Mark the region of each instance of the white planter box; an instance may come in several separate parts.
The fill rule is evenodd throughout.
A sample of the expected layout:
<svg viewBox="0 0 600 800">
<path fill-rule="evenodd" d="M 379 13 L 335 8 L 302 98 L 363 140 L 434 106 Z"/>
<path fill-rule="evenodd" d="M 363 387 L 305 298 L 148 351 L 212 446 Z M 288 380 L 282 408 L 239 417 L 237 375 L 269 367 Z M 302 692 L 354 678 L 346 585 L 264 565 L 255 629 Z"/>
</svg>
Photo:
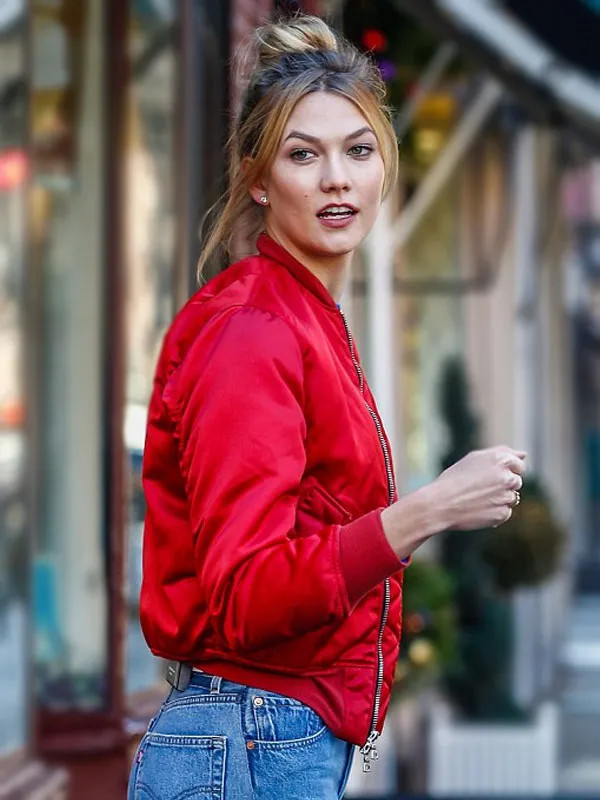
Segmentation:
<svg viewBox="0 0 600 800">
<path fill-rule="evenodd" d="M 430 727 L 428 739 L 428 792 L 432 797 L 457 796 L 464 797 L 480 795 L 497 796 L 519 795 L 528 796 L 532 795 L 545 796 L 555 794 L 557 785 L 558 710 L 555 704 L 548 702 L 541 705 L 533 721 L 528 724 L 469 724 L 454 722 L 446 705 L 437 705 L 431 710 Z"/>
</svg>

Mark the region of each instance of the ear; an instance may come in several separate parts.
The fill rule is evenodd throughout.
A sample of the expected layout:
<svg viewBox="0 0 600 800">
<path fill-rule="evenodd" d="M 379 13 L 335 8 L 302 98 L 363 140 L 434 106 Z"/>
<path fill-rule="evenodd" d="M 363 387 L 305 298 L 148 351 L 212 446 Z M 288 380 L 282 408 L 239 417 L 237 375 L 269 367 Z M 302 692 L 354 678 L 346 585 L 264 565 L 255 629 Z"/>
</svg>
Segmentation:
<svg viewBox="0 0 600 800">
<path fill-rule="evenodd" d="M 259 179 L 249 187 L 249 192 L 253 200 L 258 204 L 264 207 L 269 203 L 264 202 L 263 198 L 268 197 L 268 192 L 267 187 L 263 179 Z M 252 161 L 249 157 L 247 157 L 242 160 L 240 167 L 243 173 L 247 173 Z"/>
<path fill-rule="evenodd" d="M 250 187 L 249 188 L 249 192 L 252 198 L 255 202 L 265 208 L 268 204 L 268 191 L 263 181 L 259 181 Z"/>
</svg>

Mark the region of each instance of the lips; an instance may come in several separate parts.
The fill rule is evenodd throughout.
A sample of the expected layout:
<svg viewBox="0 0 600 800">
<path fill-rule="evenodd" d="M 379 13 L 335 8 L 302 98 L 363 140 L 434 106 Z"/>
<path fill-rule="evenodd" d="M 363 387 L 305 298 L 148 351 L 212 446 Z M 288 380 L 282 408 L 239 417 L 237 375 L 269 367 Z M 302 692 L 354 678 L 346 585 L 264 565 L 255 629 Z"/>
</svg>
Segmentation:
<svg viewBox="0 0 600 800">
<path fill-rule="evenodd" d="M 318 217 L 322 219 L 346 219 L 358 213 L 358 211 L 354 206 L 347 204 L 329 204 L 316 213 Z"/>
</svg>

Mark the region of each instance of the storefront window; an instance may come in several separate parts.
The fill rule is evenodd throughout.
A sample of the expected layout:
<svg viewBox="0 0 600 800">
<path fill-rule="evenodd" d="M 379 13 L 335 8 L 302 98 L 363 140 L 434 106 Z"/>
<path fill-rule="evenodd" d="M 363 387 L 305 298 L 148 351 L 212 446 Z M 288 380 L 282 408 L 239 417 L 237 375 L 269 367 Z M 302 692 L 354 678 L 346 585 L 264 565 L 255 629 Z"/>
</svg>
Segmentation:
<svg viewBox="0 0 600 800">
<path fill-rule="evenodd" d="M 424 293 L 407 291 L 397 295 L 395 316 L 401 356 L 399 383 L 402 396 L 402 452 L 398 461 L 402 464 L 403 491 L 412 491 L 432 479 L 439 473 L 441 456 L 445 449 L 446 433 L 440 411 L 440 381 L 446 359 L 461 351 L 462 324 L 461 319 L 461 297 L 454 293 Z M 427 220 L 415 233 L 402 256 L 403 278 L 423 282 L 430 279 L 460 280 L 458 240 L 460 225 L 459 211 L 460 183 L 458 176 L 448 184 L 429 212 Z"/>
<path fill-rule="evenodd" d="M 26 139 L 26 88 L 24 72 L 24 4 L 13 3 L 7 13 L 0 16 L 0 370 L 2 377 L 0 381 L 0 755 L 24 744 L 26 711 L 25 677 L 26 673 L 26 630 L 27 554 L 25 484 L 25 425 L 23 331 L 25 211 L 25 189 L 28 164 L 24 146 Z"/>
<path fill-rule="evenodd" d="M 30 140 L 32 161 L 29 234 L 32 272 L 39 281 L 39 306 L 35 315 L 35 368 L 39 462 L 39 513 L 33 570 L 36 685 L 39 707 L 55 711 L 100 709 L 107 705 L 108 644 L 107 551 L 105 536 L 103 432 L 104 325 L 110 323 L 103 306 L 103 213 L 104 199 L 103 128 L 104 124 L 102 3 L 92 0 L 37 0 L 31 7 L 31 57 Z"/>
<path fill-rule="evenodd" d="M 475 144 L 435 200 L 400 256 L 401 289 L 396 296 L 396 333 L 401 355 L 399 383 L 403 451 L 400 456 L 403 491 L 410 491 L 437 477 L 448 452 L 449 438 L 448 422 L 442 409 L 441 397 L 461 391 L 448 371 L 451 362 L 463 369 L 469 386 L 469 367 L 465 354 L 465 319 L 471 298 L 480 296 L 492 286 L 507 234 L 507 194 L 505 154 L 506 145 L 499 133 L 490 131 Z M 475 399 L 471 395 L 470 402 L 475 407 Z"/>
<path fill-rule="evenodd" d="M 126 334 L 126 397 L 124 438 L 128 457 L 128 562 L 126 590 L 128 619 L 126 690 L 131 693 L 158 683 L 160 665 L 147 648 L 139 625 L 139 597 L 141 582 L 141 547 L 145 507 L 141 483 L 141 466 L 147 409 L 156 362 L 164 333 L 175 312 L 175 136 L 177 61 L 174 0 L 151 3 L 133 0 L 130 5 L 128 46 L 131 78 L 126 100 L 127 126 L 125 164 Z"/>
</svg>

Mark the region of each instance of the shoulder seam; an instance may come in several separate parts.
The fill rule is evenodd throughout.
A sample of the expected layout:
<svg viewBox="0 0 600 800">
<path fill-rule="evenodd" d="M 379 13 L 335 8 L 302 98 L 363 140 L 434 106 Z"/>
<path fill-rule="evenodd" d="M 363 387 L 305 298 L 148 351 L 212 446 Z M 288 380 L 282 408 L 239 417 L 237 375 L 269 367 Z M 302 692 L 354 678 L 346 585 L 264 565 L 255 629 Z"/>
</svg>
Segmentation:
<svg viewBox="0 0 600 800">
<path fill-rule="evenodd" d="M 287 320 L 271 310 L 265 309 L 255 305 L 246 303 L 230 304 L 229 306 L 221 309 L 209 318 L 206 322 L 211 322 L 219 318 L 230 311 L 236 312 L 244 309 L 248 309 L 261 312 L 262 314 L 269 315 L 283 324 L 288 330 L 296 342 L 302 363 L 304 363 L 304 354 L 297 336 L 292 327 Z M 171 370 L 165 380 L 161 393 L 161 399 L 168 412 L 168 405 L 165 399 L 165 396 L 174 378 L 181 368 L 186 362 L 195 342 L 200 334 L 203 328 L 201 328 L 192 341 L 186 353 L 179 363 Z"/>
</svg>

